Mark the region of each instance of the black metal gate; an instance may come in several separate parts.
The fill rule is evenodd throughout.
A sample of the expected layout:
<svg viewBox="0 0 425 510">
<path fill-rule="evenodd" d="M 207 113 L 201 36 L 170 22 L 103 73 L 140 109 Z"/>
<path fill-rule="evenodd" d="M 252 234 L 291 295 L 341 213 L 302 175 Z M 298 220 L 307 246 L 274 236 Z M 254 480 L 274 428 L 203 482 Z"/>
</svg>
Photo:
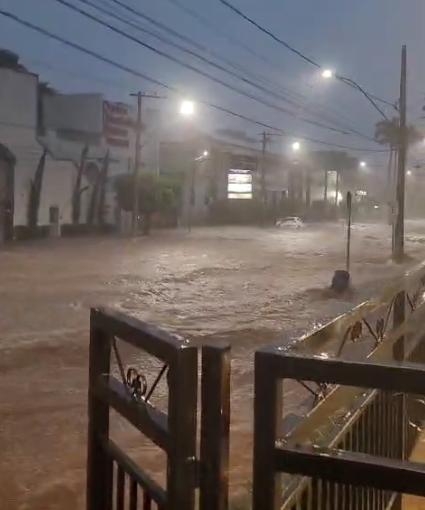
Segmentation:
<svg viewBox="0 0 425 510">
<path fill-rule="evenodd" d="M 91 316 L 89 387 L 89 414 L 87 480 L 87 510 L 131 510 L 156 508 L 160 510 L 191 510 L 195 508 L 197 490 L 199 487 L 199 507 L 203 510 L 223 510 L 227 508 L 228 488 L 229 391 L 230 373 L 229 347 L 224 346 L 203 347 L 202 352 L 201 385 L 201 412 L 198 414 L 198 349 L 176 336 L 115 311 L 92 309 Z M 165 487 L 161 487 L 110 438 L 110 408 L 115 410 L 164 452 L 167 458 L 167 470 Z M 160 360 L 163 366 L 149 388 L 144 375 L 136 368 L 124 367 L 116 341 L 129 344 Z M 167 413 L 150 404 L 150 398 L 160 378 L 166 375 L 168 384 L 168 400 Z M 119 377 L 115 376 L 111 370 L 112 351 L 117 360 Z"/>
</svg>

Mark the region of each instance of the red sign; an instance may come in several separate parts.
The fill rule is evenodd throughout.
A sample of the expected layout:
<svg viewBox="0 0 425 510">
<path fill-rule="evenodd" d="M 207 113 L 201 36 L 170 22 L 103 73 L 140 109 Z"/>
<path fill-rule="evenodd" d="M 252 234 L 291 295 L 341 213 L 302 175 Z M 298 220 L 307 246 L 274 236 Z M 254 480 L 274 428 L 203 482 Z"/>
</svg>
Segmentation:
<svg viewBox="0 0 425 510">
<path fill-rule="evenodd" d="M 130 142 L 130 131 L 135 126 L 131 116 L 130 107 L 124 103 L 120 103 L 104 101 L 103 116 L 103 121 L 104 135 L 108 146 L 125 148 L 129 148 Z"/>
</svg>

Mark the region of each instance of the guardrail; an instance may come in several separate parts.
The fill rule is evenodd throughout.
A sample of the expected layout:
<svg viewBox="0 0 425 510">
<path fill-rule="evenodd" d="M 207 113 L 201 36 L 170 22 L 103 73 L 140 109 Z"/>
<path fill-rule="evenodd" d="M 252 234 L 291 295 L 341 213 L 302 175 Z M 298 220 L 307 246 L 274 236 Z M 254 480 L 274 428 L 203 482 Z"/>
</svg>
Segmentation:
<svg viewBox="0 0 425 510">
<path fill-rule="evenodd" d="M 425 307 L 424 302 L 425 266 L 421 265 L 394 283 L 381 298 L 366 302 L 288 347 L 262 350 L 256 353 L 255 370 L 254 477 L 254 510 L 280 509 L 284 510 L 375 509 L 401 509 L 401 497 L 392 491 L 384 491 L 379 488 L 356 488 L 346 480 L 346 486 L 319 479 L 312 480 L 304 476 L 282 476 L 275 473 L 273 460 L 275 456 L 275 444 L 314 444 L 333 449 L 342 449 L 399 460 L 404 460 L 414 446 L 416 431 L 408 427 L 408 414 L 417 411 L 414 399 L 408 400 L 402 394 L 391 395 L 380 390 L 365 391 L 360 383 L 359 387 L 337 386 L 325 380 L 317 380 L 314 373 L 300 373 L 293 377 L 315 395 L 311 410 L 284 434 L 281 380 L 275 374 L 280 359 L 304 357 L 322 361 L 344 358 L 366 360 L 370 363 L 408 359 L 425 360 Z"/>
<path fill-rule="evenodd" d="M 115 311 L 94 309 L 91 313 L 91 324 L 89 378 L 87 488 L 87 510 L 136 510 L 141 502 L 145 510 L 150 510 L 154 506 L 160 510 L 195 509 L 195 490 L 200 488 L 200 509 L 205 510 L 222 510 L 227 508 L 228 488 L 228 450 L 230 402 L 229 397 L 230 369 L 229 348 L 225 346 L 203 347 L 202 352 L 201 407 L 201 425 L 198 424 L 198 349 L 180 338 Z M 110 438 L 110 409 L 113 409 L 167 454 L 166 487 L 161 487 Z M 164 364 L 149 389 L 144 373 L 136 367 L 124 367 L 117 342 L 122 341 L 160 360 Z M 161 411 L 149 402 L 159 380 L 167 373 L 168 393 L 168 413 Z M 121 380 L 113 375 L 111 368 L 111 354 L 113 350 Z M 197 439 L 201 445 L 199 459 L 197 453 Z"/>
</svg>

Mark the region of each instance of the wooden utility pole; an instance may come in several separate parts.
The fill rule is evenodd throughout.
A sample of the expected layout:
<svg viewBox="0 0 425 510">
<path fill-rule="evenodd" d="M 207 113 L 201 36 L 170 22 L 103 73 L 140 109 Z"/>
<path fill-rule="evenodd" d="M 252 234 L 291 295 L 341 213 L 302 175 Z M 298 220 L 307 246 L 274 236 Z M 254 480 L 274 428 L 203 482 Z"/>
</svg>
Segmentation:
<svg viewBox="0 0 425 510">
<path fill-rule="evenodd" d="M 405 171 L 408 141 L 406 123 L 407 88 L 406 84 L 407 80 L 407 50 L 405 44 L 402 48 L 401 69 L 400 92 L 400 122 L 399 126 L 400 130 L 400 138 L 398 150 L 397 184 L 396 193 L 396 216 L 394 228 L 393 259 L 398 262 L 402 261 L 404 257 L 404 220 L 405 198 Z"/>
<path fill-rule="evenodd" d="M 140 168 L 141 162 L 140 160 L 142 144 L 141 146 L 142 124 L 142 98 L 163 99 L 165 97 L 154 94 L 146 94 L 140 91 L 129 95 L 137 98 L 137 117 L 136 130 L 135 153 L 133 175 L 134 182 L 133 195 L 132 227 L 133 236 L 137 234 L 138 226 L 139 200 L 140 174 Z"/>
</svg>

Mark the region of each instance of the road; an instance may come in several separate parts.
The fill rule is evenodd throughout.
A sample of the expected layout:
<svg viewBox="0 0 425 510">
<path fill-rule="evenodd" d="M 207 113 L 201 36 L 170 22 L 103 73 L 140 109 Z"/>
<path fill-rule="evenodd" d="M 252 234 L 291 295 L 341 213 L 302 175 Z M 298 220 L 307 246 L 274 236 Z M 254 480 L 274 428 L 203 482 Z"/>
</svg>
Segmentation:
<svg viewBox="0 0 425 510">
<path fill-rule="evenodd" d="M 353 232 L 352 276 L 354 291 L 343 298 L 336 297 L 327 290 L 334 270 L 344 266 L 344 232 L 342 224 L 310 225 L 300 230 L 241 228 L 201 228 L 191 232 L 155 232 L 151 237 L 134 240 L 110 238 L 70 239 L 34 242 L 0 249 L 0 450 L 0 480 L 0 499 L 8 510 L 83 509 L 84 498 L 86 415 L 89 308 L 94 305 L 112 306 L 181 334 L 196 342 L 230 341 L 232 348 L 232 406 L 231 473 L 232 495 L 243 500 L 250 487 L 250 448 L 252 432 L 252 374 L 254 349 L 269 343 L 284 343 L 380 291 L 386 280 L 404 269 L 389 262 L 390 231 L 387 225 L 355 225 Z M 165 462 L 152 445 L 142 442 L 136 433 L 117 420 L 114 433 L 137 457 L 142 451 L 155 477 L 159 477 Z M 413 263 L 425 257 L 425 222 L 408 222 L 407 247 Z M 154 376 L 158 365 L 140 357 L 138 361 Z M 290 388 L 289 409 L 296 405 L 295 390 Z M 159 399 L 165 390 L 159 388 Z"/>
</svg>

